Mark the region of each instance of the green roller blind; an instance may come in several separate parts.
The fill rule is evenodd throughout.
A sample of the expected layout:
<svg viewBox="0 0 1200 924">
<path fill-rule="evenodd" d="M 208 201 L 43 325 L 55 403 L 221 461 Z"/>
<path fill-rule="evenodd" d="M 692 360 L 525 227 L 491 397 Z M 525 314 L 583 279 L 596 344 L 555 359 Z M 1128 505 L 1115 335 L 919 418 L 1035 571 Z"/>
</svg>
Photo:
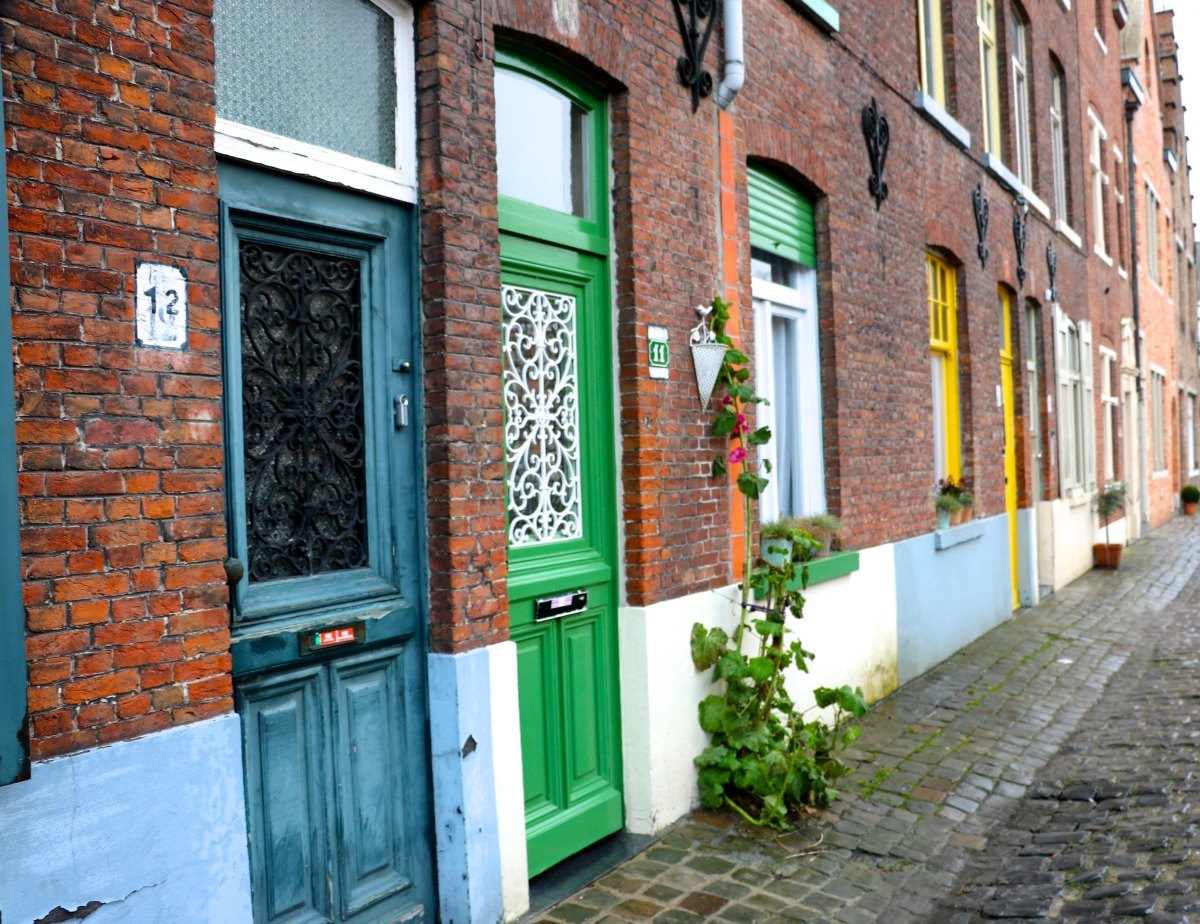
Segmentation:
<svg viewBox="0 0 1200 924">
<path fill-rule="evenodd" d="M 777 176 L 751 164 L 748 169 L 751 244 L 807 266 L 816 267 L 814 210 L 811 201 Z"/>
</svg>

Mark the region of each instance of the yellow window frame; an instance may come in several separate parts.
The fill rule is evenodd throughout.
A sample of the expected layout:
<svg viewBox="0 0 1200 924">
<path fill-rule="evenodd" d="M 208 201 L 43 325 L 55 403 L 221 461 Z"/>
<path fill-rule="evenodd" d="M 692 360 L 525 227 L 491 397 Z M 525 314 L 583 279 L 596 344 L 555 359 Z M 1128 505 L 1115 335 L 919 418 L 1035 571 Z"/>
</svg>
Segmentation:
<svg viewBox="0 0 1200 924">
<path fill-rule="evenodd" d="M 996 0 L 977 0 L 977 22 L 980 38 L 981 86 L 984 134 L 983 149 L 997 158 L 1002 158 L 999 86 L 999 72 Z"/>
<path fill-rule="evenodd" d="M 944 377 L 943 386 L 947 474 L 955 480 L 960 482 L 962 477 L 959 383 L 959 363 L 957 339 L 957 295 L 956 270 L 945 261 L 932 254 L 927 254 L 928 297 L 930 320 L 930 353 L 942 355 Z"/>
<path fill-rule="evenodd" d="M 940 0 L 917 0 L 919 56 L 919 85 L 921 90 L 933 98 L 941 107 L 946 108 L 946 96 L 944 66 L 944 42 Z M 933 82 L 931 87 L 930 80 L 931 75 Z"/>
</svg>

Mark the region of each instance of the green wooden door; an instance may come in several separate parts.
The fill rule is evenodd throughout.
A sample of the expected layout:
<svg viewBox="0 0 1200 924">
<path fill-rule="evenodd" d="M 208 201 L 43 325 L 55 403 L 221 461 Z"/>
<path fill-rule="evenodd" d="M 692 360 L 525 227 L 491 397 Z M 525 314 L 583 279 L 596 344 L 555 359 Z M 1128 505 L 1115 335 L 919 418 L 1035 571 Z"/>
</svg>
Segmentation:
<svg viewBox="0 0 1200 924">
<path fill-rule="evenodd" d="M 511 633 L 517 648 L 529 870 L 533 876 L 623 826 L 616 608 L 616 452 L 613 407 L 612 315 L 609 291 L 606 116 L 603 102 L 552 67 L 500 50 L 497 61 L 497 140 L 500 194 L 505 428 Z"/>
<path fill-rule="evenodd" d="M 245 569 L 233 586 L 233 663 L 237 709 L 242 717 L 254 915 L 257 924 L 385 924 L 399 920 L 434 921 L 433 856 L 427 734 L 426 661 L 418 471 L 419 365 L 413 324 L 412 217 L 408 208 L 242 166 L 220 165 L 227 475 L 230 553 Z"/>
</svg>

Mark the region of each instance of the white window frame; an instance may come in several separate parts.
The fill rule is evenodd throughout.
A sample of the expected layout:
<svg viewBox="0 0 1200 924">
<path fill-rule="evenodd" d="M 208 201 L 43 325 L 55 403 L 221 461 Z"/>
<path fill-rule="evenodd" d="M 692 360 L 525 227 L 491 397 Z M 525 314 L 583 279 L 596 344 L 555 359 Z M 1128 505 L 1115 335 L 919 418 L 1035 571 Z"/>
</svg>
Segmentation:
<svg viewBox="0 0 1200 924">
<path fill-rule="evenodd" d="M 374 162 L 221 118 L 216 118 L 215 149 L 218 155 L 324 181 L 333 184 L 408 203 L 415 203 L 417 195 L 416 150 L 416 102 L 414 50 L 414 16 L 412 7 L 403 0 L 369 0 L 395 20 L 396 117 L 395 136 L 396 162 L 394 166 Z"/>
<path fill-rule="evenodd" d="M 1087 321 L 1072 322 L 1060 305 L 1055 305 L 1055 353 L 1058 394 L 1059 473 L 1061 495 L 1075 496 L 1095 489 L 1095 454 L 1091 324 Z M 1076 354 L 1072 364 L 1072 346 Z"/>
<path fill-rule="evenodd" d="M 977 0 L 977 26 L 979 31 L 983 120 L 983 150 L 998 159 L 1002 159 L 1002 149 L 999 104 L 999 68 L 997 35 L 998 23 L 997 0 Z"/>
<path fill-rule="evenodd" d="M 1186 393 L 1185 417 L 1186 421 L 1186 448 L 1188 472 L 1189 476 L 1200 474 L 1200 470 L 1197 466 L 1196 445 L 1196 416 L 1195 412 L 1196 392 L 1190 389 Z"/>
<path fill-rule="evenodd" d="M 1161 256 L 1159 240 L 1159 226 L 1161 207 L 1161 201 L 1154 187 L 1147 178 L 1145 182 L 1146 198 L 1146 239 L 1147 257 L 1146 262 L 1147 274 L 1151 282 L 1161 289 Z"/>
<path fill-rule="evenodd" d="M 1054 184 L 1056 217 L 1061 223 L 1069 225 L 1067 202 L 1067 175 L 1064 108 L 1064 75 L 1052 66 L 1051 71 L 1051 103 L 1050 112 L 1054 169 Z"/>
<path fill-rule="evenodd" d="M 1022 20 L 1016 8 L 1010 5 L 1009 14 L 1012 21 L 1013 51 L 1011 58 L 1013 76 L 1015 137 L 1015 171 L 1024 187 L 1033 187 L 1032 148 L 1028 70 L 1028 24 Z"/>
<path fill-rule="evenodd" d="M 825 493 L 816 272 L 810 267 L 798 265 L 796 289 L 761 279 L 751 279 L 755 315 L 756 391 L 771 404 L 758 405 L 758 424 L 771 427 L 772 440 L 759 449 L 760 459 L 769 459 L 776 473 L 779 432 L 776 422 L 775 377 L 777 358 L 773 352 L 772 317 L 784 317 L 797 324 L 796 355 L 792 360 L 800 379 L 796 384 L 801 488 L 798 509 L 793 513 L 804 516 L 826 512 Z M 778 518 L 780 511 L 777 477 L 768 476 L 770 482 L 761 500 L 761 515 L 764 521 Z"/>
<path fill-rule="evenodd" d="M 1113 389 L 1117 373 L 1117 353 L 1109 348 L 1100 345 L 1099 349 L 1101 368 L 1101 402 L 1103 449 L 1103 479 L 1106 484 L 1115 480 L 1116 468 L 1116 412 L 1119 405 L 1119 398 Z"/>
<path fill-rule="evenodd" d="M 917 0 L 920 63 L 919 82 L 920 89 L 931 97 L 942 107 L 946 107 L 944 47 L 940 0 Z"/>
<path fill-rule="evenodd" d="M 1166 375 L 1164 369 L 1151 365 L 1151 389 L 1152 473 L 1158 475 L 1169 471 L 1166 456 L 1165 419 Z"/>
<path fill-rule="evenodd" d="M 1108 255 L 1105 227 L 1104 188 L 1110 180 L 1103 170 L 1102 153 L 1104 143 L 1107 139 L 1107 133 L 1096 114 L 1089 108 L 1088 113 L 1091 126 L 1089 137 L 1089 162 L 1091 174 L 1091 187 L 1094 252 L 1111 265 L 1111 259 Z"/>
</svg>

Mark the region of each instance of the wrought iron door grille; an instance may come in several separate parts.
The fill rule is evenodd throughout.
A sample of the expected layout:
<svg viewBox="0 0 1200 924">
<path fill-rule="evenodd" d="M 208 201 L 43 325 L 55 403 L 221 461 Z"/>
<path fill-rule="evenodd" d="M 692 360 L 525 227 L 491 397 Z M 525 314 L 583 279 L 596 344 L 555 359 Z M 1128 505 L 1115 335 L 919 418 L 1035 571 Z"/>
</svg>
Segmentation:
<svg viewBox="0 0 1200 924">
<path fill-rule="evenodd" d="M 258 582 L 360 568 L 368 564 L 360 278 L 360 261 L 253 242 L 242 242 L 239 253 L 247 549 L 249 581 Z"/>
</svg>

